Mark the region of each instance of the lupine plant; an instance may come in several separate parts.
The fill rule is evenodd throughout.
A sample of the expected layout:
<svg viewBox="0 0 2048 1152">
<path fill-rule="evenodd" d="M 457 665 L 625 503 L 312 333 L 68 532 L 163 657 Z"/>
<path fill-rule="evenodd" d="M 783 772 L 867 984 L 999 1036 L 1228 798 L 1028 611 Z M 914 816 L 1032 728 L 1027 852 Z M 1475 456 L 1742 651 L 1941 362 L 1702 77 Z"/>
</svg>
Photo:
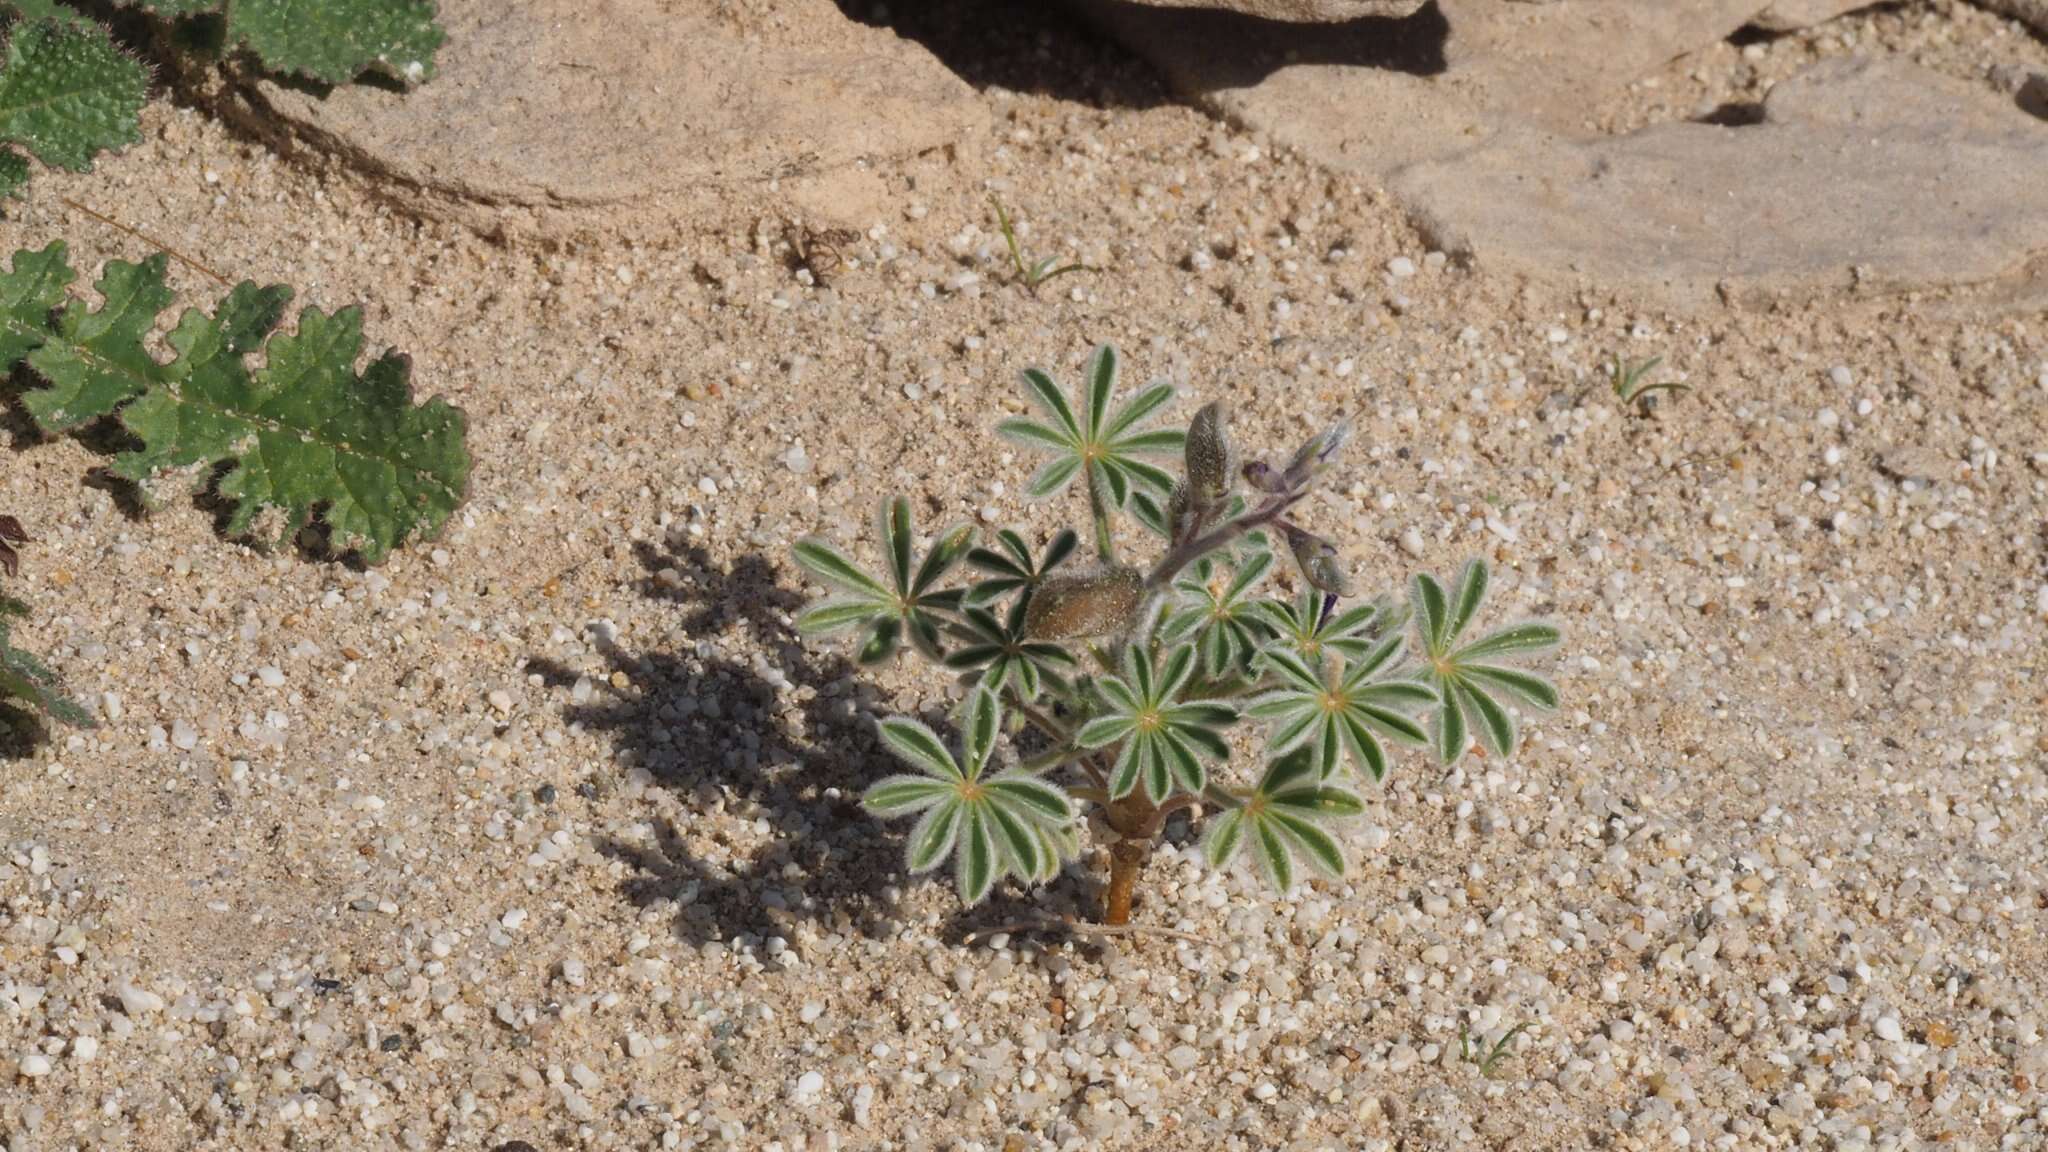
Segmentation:
<svg viewBox="0 0 2048 1152">
<path fill-rule="evenodd" d="M 1344 423 L 1320 431 L 1282 461 L 1239 460 L 1221 404 L 1203 406 L 1185 432 L 1155 424 L 1175 393 L 1162 382 L 1119 396 L 1119 355 L 1107 345 L 1095 351 L 1071 399 L 1041 370 L 1024 372 L 1025 391 L 1041 417 L 1002 421 L 1002 437 L 1049 454 L 1025 491 L 1049 500 L 1078 482 L 1086 489 L 1087 531 L 1060 531 L 1036 551 L 1023 531 L 1001 529 L 990 546 L 976 546 L 968 526 L 939 531 L 922 550 L 907 497 L 885 500 L 879 527 L 885 570 L 875 577 L 830 542 L 806 538 L 793 550 L 799 566 L 840 593 L 797 618 L 803 633 L 855 632 L 863 661 L 889 660 L 904 642 L 959 677 L 965 690 L 958 753 L 926 725 L 899 717 L 881 721 L 883 743 L 916 773 L 888 777 L 866 791 L 864 805 L 880 818 L 920 814 L 909 836 L 908 868 L 920 874 L 951 860 L 960 897 L 979 902 L 1006 876 L 1028 886 L 1052 880 L 1077 856 L 1091 813 L 1109 842 L 1104 922 L 1127 924 L 1142 866 L 1173 816 L 1203 824 L 1203 852 L 1213 868 L 1247 857 L 1275 888 L 1290 889 L 1304 870 L 1340 877 L 1347 861 L 1334 824 L 1364 811 L 1356 783 L 1383 779 L 1396 747 L 1429 748 L 1446 765 L 1467 752 L 1475 732 L 1490 754 L 1511 756 L 1518 738 L 1515 710 L 1555 708 L 1556 689 L 1521 663 L 1559 643 L 1558 629 L 1538 620 L 1473 635 L 1490 580 L 1484 561 L 1470 562 L 1451 584 L 1416 575 L 1404 598 L 1356 599 L 1335 545 L 1302 525 L 1304 504 L 1347 440 Z M 1177 478 L 1158 462 L 1177 455 L 1185 465 Z M 1093 559 L 1077 557 L 1083 537 L 1094 540 Z"/>
</svg>

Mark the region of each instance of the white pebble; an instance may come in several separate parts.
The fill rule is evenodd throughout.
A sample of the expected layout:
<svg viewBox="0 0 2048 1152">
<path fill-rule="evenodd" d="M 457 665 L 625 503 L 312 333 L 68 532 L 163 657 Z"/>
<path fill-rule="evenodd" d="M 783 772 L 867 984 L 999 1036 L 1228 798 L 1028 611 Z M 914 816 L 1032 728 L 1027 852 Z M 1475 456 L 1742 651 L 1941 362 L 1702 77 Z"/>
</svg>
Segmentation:
<svg viewBox="0 0 2048 1152">
<path fill-rule="evenodd" d="M 88 1063 L 97 1057 L 100 1045 L 98 1038 L 90 1035 L 82 1035 L 74 1038 L 70 1045 L 70 1053 L 75 1062 Z"/>
<path fill-rule="evenodd" d="M 527 921 L 528 913 L 524 908 L 514 908 L 505 913 L 502 917 L 500 923 L 507 931 L 517 931 Z"/>
<path fill-rule="evenodd" d="M 824 1090 L 825 1083 L 823 1075 L 816 1071 L 809 1071 L 802 1074 L 796 1082 L 791 1094 L 792 1101 L 801 1106 L 806 1106 L 816 1102 Z"/>
<path fill-rule="evenodd" d="M 1417 267 L 1413 260 L 1405 256 L 1397 256 L 1388 261 L 1387 271 L 1396 278 L 1407 278 L 1416 275 Z"/>
<path fill-rule="evenodd" d="M 1878 1018 L 1875 1023 L 1875 1030 L 1879 1037 L 1886 1041 L 1895 1043 L 1903 1041 L 1905 1037 L 1901 1024 L 1895 1017 L 1887 1015 Z"/>
<path fill-rule="evenodd" d="M 711 477 L 707 475 L 700 478 L 697 485 L 700 492 L 707 496 L 716 496 L 719 491 L 718 483 Z"/>
<path fill-rule="evenodd" d="M 19 1061 L 19 1071 L 22 1078 L 35 1079 L 48 1075 L 52 1070 L 52 1064 L 46 1055 L 36 1051 L 31 1051 L 24 1054 Z"/>
</svg>

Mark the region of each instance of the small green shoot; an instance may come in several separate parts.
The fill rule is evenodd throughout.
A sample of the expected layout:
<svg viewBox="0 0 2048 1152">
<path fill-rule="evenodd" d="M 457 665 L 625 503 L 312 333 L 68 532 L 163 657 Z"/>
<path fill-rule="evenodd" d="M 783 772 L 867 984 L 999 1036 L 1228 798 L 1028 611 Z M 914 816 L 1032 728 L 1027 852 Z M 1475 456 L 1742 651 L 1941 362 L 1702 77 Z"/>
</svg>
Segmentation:
<svg viewBox="0 0 2048 1152">
<path fill-rule="evenodd" d="M 1645 383 L 1645 379 L 1661 364 L 1661 356 L 1655 356 L 1640 362 L 1625 360 L 1617 352 L 1609 369 L 1610 378 L 1615 395 L 1626 406 L 1632 406 L 1643 413 L 1649 410 L 1647 401 L 1660 391 L 1676 392 L 1689 391 L 1689 385 L 1669 380 Z"/>
<path fill-rule="evenodd" d="M 1476 1064 L 1484 1077 L 1492 1080 L 1501 1061 L 1511 1053 L 1511 1044 L 1521 1034 L 1534 1026 L 1529 1022 L 1522 1022 L 1507 1031 L 1490 1046 L 1482 1042 L 1475 1046 L 1465 1025 L 1460 1025 L 1460 1057 L 1464 1062 Z"/>
<path fill-rule="evenodd" d="M 1077 261 L 1059 265 L 1058 257 L 1048 257 L 1035 261 L 1027 261 L 1004 206 L 998 198 L 991 194 L 990 201 L 996 213 L 1000 230 L 1007 244 L 1018 279 L 1034 292 L 1041 284 L 1064 274 L 1094 270 Z"/>
</svg>

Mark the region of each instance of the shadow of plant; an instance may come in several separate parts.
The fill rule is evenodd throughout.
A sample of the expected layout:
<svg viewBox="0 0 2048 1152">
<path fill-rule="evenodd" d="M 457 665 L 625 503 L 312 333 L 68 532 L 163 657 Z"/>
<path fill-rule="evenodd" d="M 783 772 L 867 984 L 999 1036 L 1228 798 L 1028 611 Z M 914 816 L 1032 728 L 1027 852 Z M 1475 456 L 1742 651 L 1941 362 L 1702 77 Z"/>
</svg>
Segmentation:
<svg viewBox="0 0 2048 1152">
<path fill-rule="evenodd" d="M 903 868 L 902 829 L 877 821 L 858 806 L 860 794 L 874 780 L 904 769 L 881 746 L 861 713 L 874 704 L 860 666 L 845 656 L 804 642 L 789 622 L 807 602 L 802 594 L 779 583 L 775 563 L 753 554 L 721 569 L 701 546 L 666 551 L 644 543 L 634 549 L 643 574 L 634 586 L 641 595 L 681 606 L 675 649 L 640 653 L 600 642 L 601 672 L 534 657 L 526 668 L 562 691 L 588 676 L 590 696 L 563 709 L 569 722 L 611 737 L 617 763 L 613 786 L 637 766 L 676 801 L 677 817 L 653 819 L 651 837 L 612 836 L 598 846 L 632 870 L 620 890 L 636 908 L 672 908 L 674 932 L 695 944 L 782 935 L 802 921 L 842 935 L 887 936 L 894 931 L 882 892 L 889 885 L 950 884 L 949 871 L 912 879 Z M 1084 857 L 1062 879 L 1031 895 L 1006 880 L 984 904 L 948 915 L 937 934 L 952 944 L 1014 923 L 1093 918 L 1096 882 Z M 711 825 L 731 827 L 734 815 L 766 831 L 742 844 Z M 945 735 L 954 731 L 953 717 L 929 708 L 917 717 Z M 608 679 L 621 672 L 628 687 L 615 689 Z"/>
<path fill-rule="evenodd" d="M 607 668 L 590 678 L 592 696 L 565 708 L 568 721 L 612 737 L 620 778 L 638 766 L 679 803 L 681 820 L 658 820 L 652 840 L 613 836 L 599 847 L 633 869 L 622 891 L 638 908 L 672 904 L 676 933 L 695 942 L 784 934 L 798 921 L 812 921 L 833 932 L 875 934 L 884 918 L 879 895 L 884 885 L 903 881 L 900 839 L 866 815 L 857 802 L 864 786 L 893 769 L 858 713 L 854 662 L 804 647 L 788 622 L 805 598 L 778 583 L 774 564 L 752 555 L 722 569 L 698 546 L 667 552 L 643 543 L 635 554 L 645 573 L 636 586 L 644 596 L 681 605 L 679 650 L 633 654 L 609 642 L 597 646 Z M 731 837 L 694 818 L 721 812 L 765 827 L 765 838 L 738 843 Z M 584 672 L 536 658 L 527 667 L 553 686 L 569 688 Z M 608 678 L 619 672 L 630 687 L 613 688 Z"/>
</svg>

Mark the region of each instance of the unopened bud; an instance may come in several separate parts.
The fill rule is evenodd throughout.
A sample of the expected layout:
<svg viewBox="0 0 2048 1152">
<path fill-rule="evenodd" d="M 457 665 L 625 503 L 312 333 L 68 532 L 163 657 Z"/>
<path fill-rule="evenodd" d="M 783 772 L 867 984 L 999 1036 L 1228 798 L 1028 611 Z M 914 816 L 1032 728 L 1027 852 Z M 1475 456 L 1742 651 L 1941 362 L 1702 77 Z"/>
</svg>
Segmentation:
<svg viewBox="0 0 2048 1152">
<path fill-rule="evenodd" d="M 1233 451 L 1227 434 L 1227 412 L 1220 402 L 1211 402 L 1200 410 L 1191 422 L 1185 444 L 1185 461 L 1189 505 L 1195 510 L 1206 512 L 1219 506 L 1229 495 L 1234 470 Z"/>
<path fill-rule="evenodd" d="M 1127 629 L 1134 622 L 1144 596 L 1144 577 L 1133 567 L 1112 567 L 1086 572 L 1057 574 L 1047 578 L 1033 594 L 1026 615 L 1026 632 L 1032 639 L 1055 640 L 1106 635 Z"/>
<path fill-rule="evenodd" d="M 1344 597 L 1350 593 L 1350 582 L 1339 561 L 1337 550 L 1330 541 L 1291 524 L 1284 524 L 1283 529 L 1290 550 L 1310 586 L 1329 595 Z"/>
</svg>

